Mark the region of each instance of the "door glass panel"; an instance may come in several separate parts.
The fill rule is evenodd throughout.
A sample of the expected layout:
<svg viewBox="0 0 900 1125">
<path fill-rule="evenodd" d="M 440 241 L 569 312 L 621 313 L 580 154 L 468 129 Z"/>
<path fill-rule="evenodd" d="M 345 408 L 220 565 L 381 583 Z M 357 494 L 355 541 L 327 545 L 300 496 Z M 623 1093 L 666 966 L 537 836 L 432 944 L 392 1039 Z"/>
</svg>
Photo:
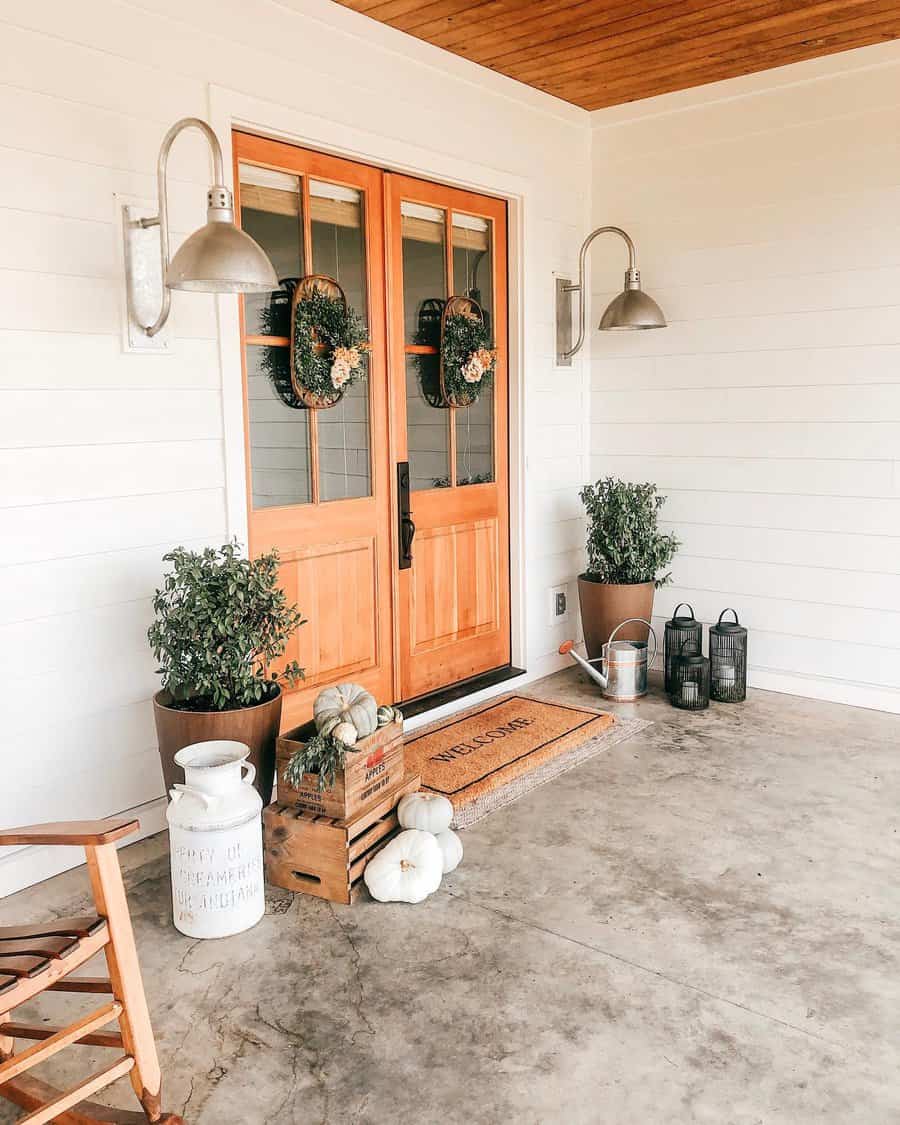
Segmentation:
<svg viewBox="0 0 900 1125">
<path fill-rule="evenodd" d="M 449 486 L 450 468 L 448 430 L 448 410 L 436 408 L 429 403 L 423 391 L 423 385 L 436 384 L 438 368 L 438 355 L 406 355 L 406 393 L 408 448 L 411 490 L 422 490 Z"/>
<path fill-rule="evenodd" d="M 401 205 L 402 258 L 405 335 L 407 344 L 437 346 L 433 312 L 435 302 L 442 303 L 448 295 L 446 291 L 447 277 L 445 254 L 445 212 L 440 209 L 405 201 Z M 439 336 L 439 316 L 436 330 Z"/>
<path fill-rule="evenodd" d="M 280 397 L 279 390 L 283 385 L 281 372 L 287 368 L 287 346 L 269 347 L 258 345 L 246 345 L 246 357 L 252 505 L 254 509 L 308 503 L 311 498 L 310 449 L 309 438 L 309 410 L 289 407 Z"/>
<path fill-rule="evenodd" d="M 452 216 L 453 278 L 454 294 L 466 296 L 478 302 L 484 311 L 487 328 L 492 332 L 493 316 L 493 292 L 491 222 L 480 217 L 454 212 Z"/>
<path fill-rule="evenodd" d="M 483 390 L 477 402 L 471 406 L 454 410 L 457 446 L 456 467 L 457 484 L 461 486 L 494 481 L 493 460 L 493 384 Z"/>
<path fill-rule="evenodd" d="M 492 224 L 483 218 L 454 212 L 452 216 L 452 233 L 454 294 L 467 296 L 478 302 L 484 311 L 485 323 L 493 341 L 493 315 Z M 453 410 L 457 446 L 456 465 L 457 484 L 461 486 L 494 481 L 493 432 L 493 384 L 483 389 L 477 402 L 471 406 Z"/>
<path fill-rule="evenodd" d="M 447 295 L 446 244 L 446 211 L 404 200 L 401 205 L 401 221 L 405 339 L 408 348 L 417 349 L 406 356 L 407 436 L 411 489 L 418 490 L 449 486 L 450 464 L 449 411 L 440 407 L 440 395 L 438 354 L 441 314 Z"/>
<path fill-rule="evenodd" d="M 300 177 L 269 169 L 242 164 L 239 168 L 240 181 L 241 225 L 266 251 L 281 282 L 298 278 L 303 272 Z M 249 335 L 265 335 L 288 336 L 290 331 L 290 298 L 287 289 L 274 294 L 244 294 L 245 331 Z"/>
<path fill-rule="evenodd" d="M 313 272 L 335 278 L 344 290 L 348 304 L 366 320 L 368 302 L 366 250 L 364 230 L 364 196 L 358 190 L 311 179 L 309 187 L 312 248 L 311 260 Z M 322 501 L 371 496 L 370 455 L 370 426 L 368 356 L 363 356 L 363 377 L 346 392 L 337 406 L 317 411 L 319 494 Z"/>
</svg>

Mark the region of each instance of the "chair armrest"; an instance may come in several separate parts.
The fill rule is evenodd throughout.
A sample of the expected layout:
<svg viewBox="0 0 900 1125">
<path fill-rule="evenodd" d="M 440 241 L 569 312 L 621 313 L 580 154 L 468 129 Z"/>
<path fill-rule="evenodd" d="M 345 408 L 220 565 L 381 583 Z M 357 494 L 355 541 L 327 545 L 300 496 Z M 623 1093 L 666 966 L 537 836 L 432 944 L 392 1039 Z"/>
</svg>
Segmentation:
<svg viewBox="0 0 900 1125">
<path fill-rule="evenodd" d="M 58 822 L 18 827 L 0 832 L 0 846 L 39 845 L 97 846 L 116 841 L 139 830 L 138 820 L 107 820 Z"/>
</svg>

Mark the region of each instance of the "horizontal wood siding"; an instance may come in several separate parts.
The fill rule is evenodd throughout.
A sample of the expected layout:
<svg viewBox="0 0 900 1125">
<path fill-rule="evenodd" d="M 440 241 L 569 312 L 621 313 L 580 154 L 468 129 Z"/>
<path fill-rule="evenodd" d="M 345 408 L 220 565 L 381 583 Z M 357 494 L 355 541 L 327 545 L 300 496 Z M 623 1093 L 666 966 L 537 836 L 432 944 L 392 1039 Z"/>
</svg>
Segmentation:
<svg viewBox="0 0 900 1125">
<path fill-rule="evenodd" d="M 665 332 L 593 337 L 590 474 L 654 480 L 669 497 L 663 518 L 684 544 L 673 568 L 674 583 L 656 595 L 659 624 L 685 599 L 706 622 L 733 604 L 750 627 L 751 683 L 900 712 L 900 116 L 900 46 L 894 44 L 836 59 L 832 74 L 813 63 L 594 115 L 594 220 L 621 224 L 636 238 L 645 286 L 660 302 L 671 324 Z M 596 255 L 592 289 L 595 310 L 611 297 L 619 271 Z"/>
</svg>

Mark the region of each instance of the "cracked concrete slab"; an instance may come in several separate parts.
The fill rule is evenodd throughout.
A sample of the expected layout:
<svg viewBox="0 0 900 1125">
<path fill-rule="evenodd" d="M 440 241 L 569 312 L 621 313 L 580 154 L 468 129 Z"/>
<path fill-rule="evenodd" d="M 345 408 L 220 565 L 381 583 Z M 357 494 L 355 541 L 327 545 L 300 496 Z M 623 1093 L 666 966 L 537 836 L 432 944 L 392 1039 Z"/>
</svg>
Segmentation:
<svg viewBox="0 0 900 1125">
<path fill-rule="evenodd" d="M 125 850 L 129 895 L 164 1071 L 166 1108 L 182 1111 L 190 1124 L 277 1122 L 530 1123 L 669 1125 L 682 1122 L 877 1125 L 900 1120 L 898 1068 L 900 893 L 897 888 L 900 718 L 755 691 L 746 705 L 693 714 L 672 711 L 656 690 L 646 701 L 611 708 L 654 720 L 654 725 L 465 831 L 465 859 L 434 896 L 418 907 L 362 902 L 347 908 L 269 888 L 266 917 L 249 933 L 212 943 L 187 939 L 172 929 L 164 836 Z M 0 922 L 76 912 L 86 903 L 84 873 L 71 872 L 0 903 Z M 595 690 L 573 670 L 543 681 L 532 690 L 546 698 L 600 704 Z M 63 1081 L 103 1061 L 99 1048 L 79 1048 L 53 1069 Z M 109 1103 L 132 1106 L 127 1082 L 108 1092 Z M 73 997 L 53 996 L 50 1008 L 73 1010 Z M 0 1108 L 0 1123 L 16 1120 Z"/>
</svg>

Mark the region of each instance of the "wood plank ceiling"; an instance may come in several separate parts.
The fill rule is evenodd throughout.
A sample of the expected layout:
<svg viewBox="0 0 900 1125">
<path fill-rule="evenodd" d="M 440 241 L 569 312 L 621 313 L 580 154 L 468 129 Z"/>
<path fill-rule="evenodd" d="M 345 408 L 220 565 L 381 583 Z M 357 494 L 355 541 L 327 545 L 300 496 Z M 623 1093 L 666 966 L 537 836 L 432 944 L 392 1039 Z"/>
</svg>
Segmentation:
<svg viewBox="0 0 900 1125">
<path fill-rule="evenodd" d="M 627 102 L 900 37 L 900 0 L 601 0 L 337 0 L 345 6 L 475 62 L 589 110 Z"/>
</svg>

